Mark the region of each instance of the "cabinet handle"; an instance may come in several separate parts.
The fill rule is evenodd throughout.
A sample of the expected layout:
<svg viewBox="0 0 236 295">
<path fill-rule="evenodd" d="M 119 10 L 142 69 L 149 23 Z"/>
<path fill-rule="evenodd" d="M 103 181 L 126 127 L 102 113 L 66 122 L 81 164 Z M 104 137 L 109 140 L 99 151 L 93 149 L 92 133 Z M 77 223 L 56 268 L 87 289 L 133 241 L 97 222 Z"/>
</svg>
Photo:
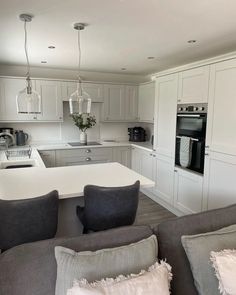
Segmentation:
<svg viewBox="0 0 236 295">
<path fill-rule="evenodd" d="M 175 168 L 174 171 L 176 174 L 178 172 Z"/>
<path fill-rule="evenodd" d="M 62 118 L 63 117 L 59 117 L 60 121 Z"/>
<path fill-rule="evenodd" d="M 37 117 L 33 117 L 33 119 L 37 119 Z"/>
<path fill-rule="evenodd" d="M 209 153 L 205 153 L 205 156 L 209 156 Z"/>
<path fill-rule="evenodd" d="M 91 153 L 91 149 L 87 149 L 86 152 L 87 153 Z"/>
<path fill-rule="evenodd" d="M 208 149 L 209 147 L 209 145 L 207 145 L 204 147 Z"/>
<path fill-rule="evenodd" d="M 156 155 L 153 155 L 153 157 L 156 157 Z"/>
<path fill-rule="evenodd" d="M 91 158 L 89 157 L 85 159 L 87 160 L 85 161 L 91 161 Z"/>
<path fill-rule="evenodd" d="M 181 99 L 176 100 L 179 102 L 181 102 Z"/>
<path fill-rule="evenodd" d="M 153 156 L 153 154 L 150 154 L 150 156 Z"/>
</svg>

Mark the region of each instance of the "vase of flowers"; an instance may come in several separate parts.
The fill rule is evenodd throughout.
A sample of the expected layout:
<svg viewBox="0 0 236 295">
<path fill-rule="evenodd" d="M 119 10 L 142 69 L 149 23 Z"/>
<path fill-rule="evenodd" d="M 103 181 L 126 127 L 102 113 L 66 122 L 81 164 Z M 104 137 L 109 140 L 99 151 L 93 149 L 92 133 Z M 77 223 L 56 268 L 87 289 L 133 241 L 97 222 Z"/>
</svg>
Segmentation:
<svg viewBox="0 0 236 295">
<path fill-rule="evenodd" d="M 75 124 L 79 129 L 81 131 L 80 136 L 80 142 L 84 144 L 88 143 L 87 142 L 87 135 L 86 130 L 93 127 L 96 123 L 96 119 L 95 116 L 89 115 L 91 114 L 83 113 L 81 114 L 73 114 L 71 115 L 73 120 Z"/>
</svg>

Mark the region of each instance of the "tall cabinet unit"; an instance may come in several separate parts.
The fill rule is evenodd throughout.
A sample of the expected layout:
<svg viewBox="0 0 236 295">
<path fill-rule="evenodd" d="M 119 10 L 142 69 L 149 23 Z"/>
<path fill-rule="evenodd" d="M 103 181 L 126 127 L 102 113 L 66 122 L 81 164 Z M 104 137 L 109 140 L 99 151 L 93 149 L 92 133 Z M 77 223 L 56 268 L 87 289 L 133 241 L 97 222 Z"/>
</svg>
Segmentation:
<svg viewBox="0 0 236 295">
<path fill-rule="evenodd" d="M 235 130 L 236 122 L 235 110 L 236 108 L 236 59 L 230 60 L 211 65 L 210 74 L 210 85 L 208 111 L 207 140 L 206 144 L 207 148 L 205 159 L 204 195 L 204 209 L 212 209 L 236 203 L 236 128 Z"/>
<path fill-rule="evenodd" d="M 179 73 L 179 77 L 178 98 L 178 103 L 207 103 L 208 99 L 208 95 L 209 75 L 209 66 L 207 65 L 184 71 Z"/>
</svg>

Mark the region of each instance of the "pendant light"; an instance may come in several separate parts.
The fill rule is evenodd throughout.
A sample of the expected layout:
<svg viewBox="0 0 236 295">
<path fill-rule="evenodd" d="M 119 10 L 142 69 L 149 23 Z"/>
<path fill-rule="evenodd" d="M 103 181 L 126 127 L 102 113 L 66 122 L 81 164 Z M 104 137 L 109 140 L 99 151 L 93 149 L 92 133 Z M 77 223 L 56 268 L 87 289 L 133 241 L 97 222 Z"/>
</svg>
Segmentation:
<svg viewBox="0 0 236 295">
<path fill-rule="evenodd" d="M 17 94 L 16 100 L 17 112 L 21 114 L 37 114 L 41 113 L 41 98 L 38 92 L 34 90 L 32 86 L 32 82 L 30 78 L 30 67 L 28 54 L 27 33 L 27 23 L 32 21 L 32 16 L 27 14 L 22 14 L 19 16 L 20 20 L 24 22 L 24 33 L 25 35 L 24 48 L 27 64 L 26 83 L 26 87 Z"/>
<path fill-rule="evenodd" d="M 78 79 L 76 91 L 71 94 L 69 98 L 69 102 L 70 114 L 90 114 L 91 110 L 91 99 L 88 93 L 83 90 L 81 77 L 80 77 L 81 57 L 80 31 L 85 29 L 85 24 L 81 23 L 78 23 L 74 24 L 74 29 L 78 31 L 78 75 L 77 79 Z"/>
</svg>

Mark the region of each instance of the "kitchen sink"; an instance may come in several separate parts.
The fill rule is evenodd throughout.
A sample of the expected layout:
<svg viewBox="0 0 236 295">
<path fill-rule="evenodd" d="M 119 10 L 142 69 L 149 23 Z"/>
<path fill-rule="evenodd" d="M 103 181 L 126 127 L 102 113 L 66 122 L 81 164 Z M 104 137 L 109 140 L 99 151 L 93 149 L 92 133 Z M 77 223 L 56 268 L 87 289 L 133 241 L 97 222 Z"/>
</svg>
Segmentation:
<svg viewBox="0 0 236 295">
<path fill-rule="evenodd" d="M 36 160 L 32 159 L 28 159 L 26 160 L 21 160 L 9 161 L 4 161 L 0 163 L 0 169 L 12 169 L 25 168 L 29 168 L 38 166 L 38 164 Z"/>
</svg>

